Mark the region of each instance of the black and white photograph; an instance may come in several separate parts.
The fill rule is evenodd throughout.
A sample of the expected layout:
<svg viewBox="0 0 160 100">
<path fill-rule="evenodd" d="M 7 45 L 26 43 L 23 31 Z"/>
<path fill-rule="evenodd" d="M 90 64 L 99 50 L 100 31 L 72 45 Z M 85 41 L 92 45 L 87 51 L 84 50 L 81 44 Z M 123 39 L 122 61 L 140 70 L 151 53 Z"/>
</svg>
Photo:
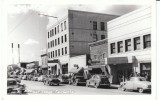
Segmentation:
<svg viewBox="0 0 160 100">
<path fill-rule="evenodd" d="M 61 95 L 59 96 L 70 95 L 87 95 L 92 96 L 97 95 L 101 96 L 106 95 L 104 97 L 111 96 L 109 100 L 116 95 L 130 98 L 130 96 L 155 96 L 155 77 L 156 72 L 155 67 L 155 50 L 153 50 L 155 40 L 154 25 L 155 12 L 153 12 L 154 8 L 154 4 L 128 4 L 118 3 L 107 4 L 107 1 L 101 4 L 91 3 L 54 3 L 55 0 L 51 3 L 45 4 L 31 3 L 33 4 L 25 3 L 12 3 L 4 4 L 6 13 L 6 34 L 5 32 L 6 40 L 5 46 L 6 54 L 5 61 L 7 65 L 3 70 L 6 75 L 6 79 L 3 85 L 7 84 L 5 92 L 7 96 L 40 96 L 38 95 L 52 96 Z M 139 99 L 136 100 L 143 100 L 143 98 Z"/>
</svg>

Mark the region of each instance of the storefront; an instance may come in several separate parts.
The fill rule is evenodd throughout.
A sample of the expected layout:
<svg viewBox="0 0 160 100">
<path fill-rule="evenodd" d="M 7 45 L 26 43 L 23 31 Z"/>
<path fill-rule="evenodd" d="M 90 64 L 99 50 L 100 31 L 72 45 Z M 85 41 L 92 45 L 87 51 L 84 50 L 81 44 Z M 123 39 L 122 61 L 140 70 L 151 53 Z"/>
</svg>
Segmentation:
<svg viewBox="0 0 160 100">
<path fill-rule="evenodd" d="M 51 75 L 51 74 L 54 75 L 60 75 L 62 73 L 61 70 L 61 65 L 58 59 L 54 59 L 56 60 L 49 60 L 48 63 L 48 74 Z"/>
<path fill-rule="evenodd" d="M 64 63 L 63 65 L 62 63 L 62 74 L 68 74 L 68 63 Z"/>
</svg>

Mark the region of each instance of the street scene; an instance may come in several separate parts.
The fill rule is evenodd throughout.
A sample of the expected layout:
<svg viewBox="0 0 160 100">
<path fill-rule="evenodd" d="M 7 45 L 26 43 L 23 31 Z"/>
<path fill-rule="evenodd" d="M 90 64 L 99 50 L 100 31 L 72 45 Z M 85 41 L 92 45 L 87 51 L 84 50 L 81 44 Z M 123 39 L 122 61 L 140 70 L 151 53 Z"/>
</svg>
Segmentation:
<svg viewBox="0 0 160 100">
<path fill-rule="evenodd" d="M 9 40 L 8 47 L 8 53 L 9 57 L 7 69 L 7 95 L 30 95 L 34 94 L 71 95 L 152 95 L 152 90 L 151 55 L 151 21 L 152 15 L 151 10 L 151 6 L 129 5 L 114 5 L 101 7 L 101 9 L 94 10 L 95 6 L 81 5 L 70 5 L 62 6 L 58 5 L 54 6 L 18 4 L 9 6 L 8 17 L 8 29 L 9 31 L 8 36 Z"/>
</svg>

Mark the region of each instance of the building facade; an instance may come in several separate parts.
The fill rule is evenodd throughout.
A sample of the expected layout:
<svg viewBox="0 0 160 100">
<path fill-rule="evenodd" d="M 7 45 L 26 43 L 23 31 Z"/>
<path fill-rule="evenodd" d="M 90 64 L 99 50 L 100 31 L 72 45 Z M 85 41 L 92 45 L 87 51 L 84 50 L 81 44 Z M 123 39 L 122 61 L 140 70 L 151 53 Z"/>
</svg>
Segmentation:
<svg viewBox="0 0 160 100">
<path fill-rule="evenodd" d="M 50 26 L 48 29 L 47 37 L 48 49 L 48 60 L 56 60 L 57 59 L 59 60 L 58 63 L 54 63 L 51 61 L 50 62 L 48 66 L 51 66 L 51 70 L 53 69 L 60 70 L 60 73 L 62 73 L 62 66 L 66 66 L 64 68 L 72 67 L 68 64 L 70 57 L 72 57 L 85 54 L 89 54 L 89 47 L 88 43 L 89 43 L 103 39 L 107 37 L 106 33 L 107 31 L 107 26 L 106 28 L 107 22 L 107 21 L 111 20 L 117 17 L 118 16 L 112 15 L 104 14 L 88 12 L 71 10 L 68 10 L 68 12 L 66 16 L 60 20 L 55 24 Z M 55 71 L 58 72 L 55 74 L 59 74 L 59 72 Z M 57 66 L 57 68 L 55 68 L 53 67 Z M 67 73 L 69 72 L 64 72 Z"/>
<path fill-rule="evenodd" d="M 146 7 L 139 9 L 122 16 L 108 22 L 108 62 L 110 69 L 111 69 L 110 74 L 113 75 L 113 83 L 118 83 L 122 81 L 126 80 L 133 74 L 137 74 L 141 76 L 145 76 L 147 74 L 151 76 L 151 14 L 151 8 L 149 7 Z"/>
<path fill-rule="evenodd" d="M 42 74 L 45 75 L 48 73 L 48 58 L 47 54 L 42 54 L 41 57 L 41 62 L 42 62 L 41 66 Z"/>
<path fill-rule="evenodd" d="M 105 39 L 91 43 L 89 43 L 90 49 L 91 63 L 93 65 L 103 65 L 107 64 L 108 49 L 108 42 L 107 41 L 109 40 L 106 39 Z"/>
</svg>

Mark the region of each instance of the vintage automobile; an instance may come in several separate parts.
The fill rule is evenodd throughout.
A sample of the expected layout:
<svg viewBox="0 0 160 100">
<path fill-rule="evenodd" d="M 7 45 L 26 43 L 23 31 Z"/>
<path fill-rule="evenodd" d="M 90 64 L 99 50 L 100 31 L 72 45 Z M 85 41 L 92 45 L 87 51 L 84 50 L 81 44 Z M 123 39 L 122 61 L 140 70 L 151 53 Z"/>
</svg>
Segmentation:
<svg viewBox="0 0 160 100">
<path fill-rule="evenodd" d="M 46 85 L 50 85 L 48 86 L 55 85 L 59 86 L 60 82 L 60 81 L 56 75 L 49 75 L 49 76 L 45 78 L 43 82 L 45 86 Z"/>
<path fill-rule="evenodd" d="M 33 77 L 33 75 L 28 75 L 27 80 L 31 80 Z"/>
<path fill-rule="evenodd" d="M 30 79 L 33 81 L 38 81 L 38 77 L 36 76 L 34 76 Z"/>
<path fill-rule="evenodd" d="M 22 80 L 27 80 L 27 75 L 23 75 Z"/>
<path fill-rule="evenodd" d="M 70 79 L 69 80 L 69 84 L 72 85 L 76 86 L 81 84 L 82 85 L 86 85 L 86 80 L 83 75 L 82 75 L 78 73 L 74 73 Z"/>
<path fill-rule="evenodd" d="M 17 82 L 21 83 L 21 79 L 17 76 L 19 75 L 10 75 L 10 78 L 12 78 L 16 80 Z"/>
<path fill-rule="evenodd" d="M 68 84 L 69 82 L 69 76 L 63 74 L 59 76 L 59 79 L 61 83 Z"/>
<path fill-rule="evenodd" d="M 147 81 L 146 80 L 144 77 L 131 77 L 129 81 L 123 82 L 120 83 L 120 87 L 121 87 L 123 91 L 128 90 L 138 90 L 139 92 L 140 93 L 141 93 L 148 90 L 149 91 L 151 91 L 151 82 Z"/>
<path fill-rule="evenodd" d="M 42 75 L 38 77 L 38 81 L 43 82 L 45 78 L 49 77 L 46 75 Z"/>
<path fill-rule="evenodd" d="M 8 78 L 10 79 L 7 79 L 7 93 L 10 94 L 14 93 L 19 94 L 23 94 L 25 91 L 26 86 L 17 82 L 15 79 L 12 78 Z"/>
<path fill-rule="evenodd" d="M 106 77 L 108 76 L 102 75 L 92 75 L 92 77 L 88 80 L 86 81 L 86 85 L 87 87 L 91 86 L 95 86 L 93 87 L 97 88 L 101 86 L 110 87 L 110 83 L 108 78 Z"/>
</svg>

